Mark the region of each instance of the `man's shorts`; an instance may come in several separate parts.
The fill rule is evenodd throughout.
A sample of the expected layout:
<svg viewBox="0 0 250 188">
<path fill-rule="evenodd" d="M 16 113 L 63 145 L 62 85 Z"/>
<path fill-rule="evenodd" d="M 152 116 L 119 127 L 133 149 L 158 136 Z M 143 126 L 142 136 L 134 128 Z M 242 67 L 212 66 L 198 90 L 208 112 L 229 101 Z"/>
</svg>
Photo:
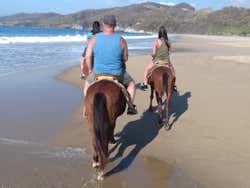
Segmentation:
<svg viewBox="0 0 250 188">
<path fill-rule="evenodd" d="M 132 77 L 129 75 L 127 71 L 124 72 L 124 73 L 118 76 L 118 81 L 122 84 L 126 86 L 132 81 L 133 81 Z M 95 78 L 96 74 L 93 70 L 87 77 L 86 80 L 89 84 L 93 83 Z"/>
</svg>

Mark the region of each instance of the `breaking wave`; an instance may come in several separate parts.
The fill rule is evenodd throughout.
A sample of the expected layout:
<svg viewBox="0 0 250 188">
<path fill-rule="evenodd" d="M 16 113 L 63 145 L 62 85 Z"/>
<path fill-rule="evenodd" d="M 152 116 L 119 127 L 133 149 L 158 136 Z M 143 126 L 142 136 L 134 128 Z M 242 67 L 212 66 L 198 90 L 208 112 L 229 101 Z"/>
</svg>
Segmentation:
<svg viewBox="0 0 250 188">
<path fill-rule="evenodd" d="M 75 42 L 83 42 L 84 40 L 84 36 L 82 35 L 68 35 L 64 36 L 24 36 L 6 37 L 4 36 L 0 37 L 0 44 L 8 44 L 25 43 L 56 43 Z M 155 35 L 147 35 L 129 36 L 125 35 L 124 38 L 130 40 L 139 40 L 148 39 L 152 39 L 158 37 Z"/>
</svg>

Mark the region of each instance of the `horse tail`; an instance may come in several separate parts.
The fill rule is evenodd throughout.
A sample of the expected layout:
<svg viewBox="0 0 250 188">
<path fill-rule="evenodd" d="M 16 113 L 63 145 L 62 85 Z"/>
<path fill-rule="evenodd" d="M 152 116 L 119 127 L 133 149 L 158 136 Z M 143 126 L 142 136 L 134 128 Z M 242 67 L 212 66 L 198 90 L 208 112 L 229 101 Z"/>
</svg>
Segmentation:
<svg viewBox="0 0 250 188">
<path fill-rule="evenodd" d="M 163 96 L 166 91 L 167 91 L 168 79 L 168 73 L 166 72 L 164 72 L 162 76 L 162 89 L 161 93 L 162 91 L 161 95 Z M 167 96 L 167 93 L 166 94 Z"/>
<path fill-rule="evenodd" d="M 100 163 L 100 167 L 103 168 L 104 168 L 108 160 L 108 141 L 109 121 L 107 106 L 107 102 L 106 97 L 103 93 L 97 93 L 94 98 L 93 109 L 94 121 L 94 132 L 95 136 L 94 141 L 94 146 L 98 156 Z"/>
</svg>

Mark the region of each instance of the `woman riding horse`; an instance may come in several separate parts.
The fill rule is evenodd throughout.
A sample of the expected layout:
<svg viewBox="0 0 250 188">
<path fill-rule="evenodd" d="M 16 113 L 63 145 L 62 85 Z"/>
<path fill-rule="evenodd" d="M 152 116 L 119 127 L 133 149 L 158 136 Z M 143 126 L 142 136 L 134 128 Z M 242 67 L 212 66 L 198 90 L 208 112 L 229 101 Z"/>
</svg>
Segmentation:
<svg viewBox="0 0 250 188">
<path fill-rule="evenodd" d="M 86 44 L 86 46 L 83 53 L 82 54 L 81 63 L 80 61 L 81 74 L 80 78 L 83 79 L 85 79 L 88 74 L 87 69 L 86 65 L 85 67 L 86 60 L 86 56 L 85 58 L 86 54 L 87 46 L 90 41 L 94 35 L 100 32 L 101 32 L 100 25 L 101 24 L 97 21 L 94 21 L 92 25 L 92 29 L 91 32 L 84 36 L 84 41 Z"/>
<path fill-rule="evenodd" d="M 172 51 L 172 47 L 170 41 L 169 42 L 167 31 L 164 26 L 161 26 L 159 29 L 158 35 L 158 39 L 154 41 L 152 52 L 152 54 L 153 60 L 151 61 L 150 62 L 145 69 L 144 74 L 144 81 L 141 86 L 141 89 L 145 90 L 146 88 L 147 90 L 148 79 L 147 77 L 148 73 L 152 68 L 158 61 L 164 61 L 168 62 L 168 66 L 170 67 L 173 74 L 175 77 L 175 71 L 174 67 L 170 61 L 170 60 L 169 56 Z M 176 90 L 176 87 L 173 89 Z"/>
<path fill-rule="evenodd" d="M 155 90 L 158 107 L 159 119 L 159 123 L 162 123 L 163 119 L 162 102 L 162 98 L 166 93 L 166 106 L 165 104 L 166 118 L 165 127 L 168 127 L 169 117 L 168 112 L 169 108 L 170 100 L 174 90 L 176 90 L 175 81 L 175 71 L 173 66 L 170 61 L 169 56 L 171 52 L 171 45 L 168 39 L 167 31 L 164 26 L 159 27 L 158 39 L 154 43 L 152 53 L 153 61 L 149 63 L 145 70 L 144 75 L 144 83 L 140 86 L 143 90 L 147 89 L 147 84 L 149 83 L 151 87 L 151 91 L 150 100 L 149 110 L 152 111 L 152 102 Z"/>
</svg>

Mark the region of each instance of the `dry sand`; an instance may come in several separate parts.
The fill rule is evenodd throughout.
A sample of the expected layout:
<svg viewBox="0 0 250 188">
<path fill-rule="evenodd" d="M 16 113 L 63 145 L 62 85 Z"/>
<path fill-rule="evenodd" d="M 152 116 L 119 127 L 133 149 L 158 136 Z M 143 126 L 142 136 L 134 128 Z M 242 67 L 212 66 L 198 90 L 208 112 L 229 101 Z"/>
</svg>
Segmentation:
<svg viewBox="0 0 250 188">
<path fill-rule="evenodd" d="M 177 85 L 179 92 L 174 95 L 171 102 L 171 130 L 167 131 L 158 128 L 155 113 L 144 113 L 148 106 L 149 100 L 149 92 L 137 90 L 135 102 L 140 113 L 135 116 L 124 115 L 118 119 L 115 132 L 119 135 L 122 141 L 113 153 L 111 157 L 117 154 L 125 158 L 133 154 L 137 159 L 141 156 L 149 156 L 164 162 L 170 166 L 173 174 L 174 169 L 179 169 L 179 172 L 186 174 L 179 178 L 183 184 L 177 184 L 173 187 L 230 187 L 250 187 L 250 161 L 250 148 L 248 144 L 250 140 L 250 114 L 249 110 L 250 98 L 250 81 L 249 38 L 235 37 L 223 37 L 184 35 L 177 35 L 177 41 L 173 43 L 174 51 L 171 57 L 172 61 L 176 68 L 177 76 Z M 90 151 L 90 143 L 87 128 L 86 120 L 81 118 L 82 111 L 80 106 L 73 115 L 72 124 L 66 127 L 64 131 L 58 135 L 55 144 L 75 146 L 85 146 Z M 151 60 L 149 55 L 129 57 L 128 70 L 134 78 L 137 84 L 142 81 L 144 67 Z M 80 71 L 78 66 L 67 70 L 57 78 L 81 88 L 82 83 L 79 79 Z M 149 168 L 150 176 L 155 177 L 167 178 L 171 175 L 166 171 L 165 177 L 159 176 L 162 172 L 160 164 L 155 171 Z M 135 169 L 132 163 L 127 169 Z M 188 176 L 188 181 L 184 180 Z"/>
</svg>

